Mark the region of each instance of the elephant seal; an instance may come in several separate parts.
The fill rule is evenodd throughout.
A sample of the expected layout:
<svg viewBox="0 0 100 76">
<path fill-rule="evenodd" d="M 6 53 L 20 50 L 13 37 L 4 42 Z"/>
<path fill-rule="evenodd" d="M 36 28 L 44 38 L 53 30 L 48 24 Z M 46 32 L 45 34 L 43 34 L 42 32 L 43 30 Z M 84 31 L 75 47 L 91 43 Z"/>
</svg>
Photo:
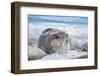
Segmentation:
<svg viewBox="0 0 100 76">
<path fill-rule="evenodd" d="M 70 41 L 69 43 L 70 39 L 68 34 L 57 29 L 51 28 L 47 28 L 49 29 L 44 30 L 40 36 L 38 42 L 38 47 L 43 50 L 48 54 L 55 53 L 56 52 L 60 54 L 65 52 L 69 51 L 70 47 Z"/>
</svg>

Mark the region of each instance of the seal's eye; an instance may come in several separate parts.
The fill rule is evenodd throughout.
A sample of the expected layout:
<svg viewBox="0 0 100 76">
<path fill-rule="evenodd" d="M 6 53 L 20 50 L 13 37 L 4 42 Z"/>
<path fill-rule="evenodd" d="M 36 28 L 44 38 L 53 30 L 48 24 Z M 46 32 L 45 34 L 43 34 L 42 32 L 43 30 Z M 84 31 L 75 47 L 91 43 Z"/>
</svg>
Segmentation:
<svg viewBox="0 0 100 76">
<path fill-rule="evenodd" d="M 56 34 L 51 35 L 53 36 L 53 39 L 59 39 L 59 36 L 57 32 Z"/>
</svg>

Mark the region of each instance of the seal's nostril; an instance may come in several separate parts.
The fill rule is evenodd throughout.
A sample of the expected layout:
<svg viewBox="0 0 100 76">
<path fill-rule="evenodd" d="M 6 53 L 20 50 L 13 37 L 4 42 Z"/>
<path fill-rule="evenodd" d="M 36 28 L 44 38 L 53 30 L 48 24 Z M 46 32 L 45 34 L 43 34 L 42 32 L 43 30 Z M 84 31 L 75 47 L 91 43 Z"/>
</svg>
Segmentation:
<svg viewBox="0 0 100 76">
<path fill-rule="evenodd" d="M 59 39 L 59 36 L 57 32 L 56 34 L 51 35 L 53 36 L 53 39 Z"/>
<path fill-rule="evenodd" d="M 55 39 L 59 39 L 59 36 L 57 35 L 56 34 Z"/>
</svg>

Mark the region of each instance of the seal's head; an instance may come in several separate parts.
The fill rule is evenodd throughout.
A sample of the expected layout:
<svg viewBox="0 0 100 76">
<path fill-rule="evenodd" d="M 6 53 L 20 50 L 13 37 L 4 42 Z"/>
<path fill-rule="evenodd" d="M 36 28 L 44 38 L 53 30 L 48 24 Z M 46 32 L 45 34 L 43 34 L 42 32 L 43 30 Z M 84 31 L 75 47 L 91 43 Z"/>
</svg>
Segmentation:
<svg viewBox="0 0 100 76">
<path fill-rule="evenodd" d="M 44 30 L 39 39 L 39 42 L 38 47 L 45 51 L 47 53 L 49 53 L 60 52 L 58 51 L 63 52 L 64 49 L 67 48 L 68 40 L 68 34 L 57 29 L 51 28 L 47 28 L 49 29 Z"/>
</svg>

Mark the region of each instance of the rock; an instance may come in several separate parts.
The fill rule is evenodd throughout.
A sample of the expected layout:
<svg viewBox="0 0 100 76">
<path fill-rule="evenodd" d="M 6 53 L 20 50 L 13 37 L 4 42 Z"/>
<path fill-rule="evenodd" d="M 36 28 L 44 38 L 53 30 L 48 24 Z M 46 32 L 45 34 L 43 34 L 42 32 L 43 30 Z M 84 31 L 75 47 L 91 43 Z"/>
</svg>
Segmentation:
<svg viewBox="0 0 100 76">
<path fill-rule="evenodd" d="M 82 47 L 82 51 L 88 51 L 88 43 L 87 42 L 83 44 Z"/>
<path fill-rule="evenodd" d="M 28 45 L 29 45 L 33 47 L 38 44 L 38 40 L 33 38 L 29 38 L 28 41 Z"/>
<path fill-rule="evenodd" d="M 31 60 L 39 59 L 47 55 L 45 52 L 37 47 L 28 46 L 29 50 L 29 54 L 28 52 L 29 56 L 28 54 L 28 59 Z"/>
</svg>

